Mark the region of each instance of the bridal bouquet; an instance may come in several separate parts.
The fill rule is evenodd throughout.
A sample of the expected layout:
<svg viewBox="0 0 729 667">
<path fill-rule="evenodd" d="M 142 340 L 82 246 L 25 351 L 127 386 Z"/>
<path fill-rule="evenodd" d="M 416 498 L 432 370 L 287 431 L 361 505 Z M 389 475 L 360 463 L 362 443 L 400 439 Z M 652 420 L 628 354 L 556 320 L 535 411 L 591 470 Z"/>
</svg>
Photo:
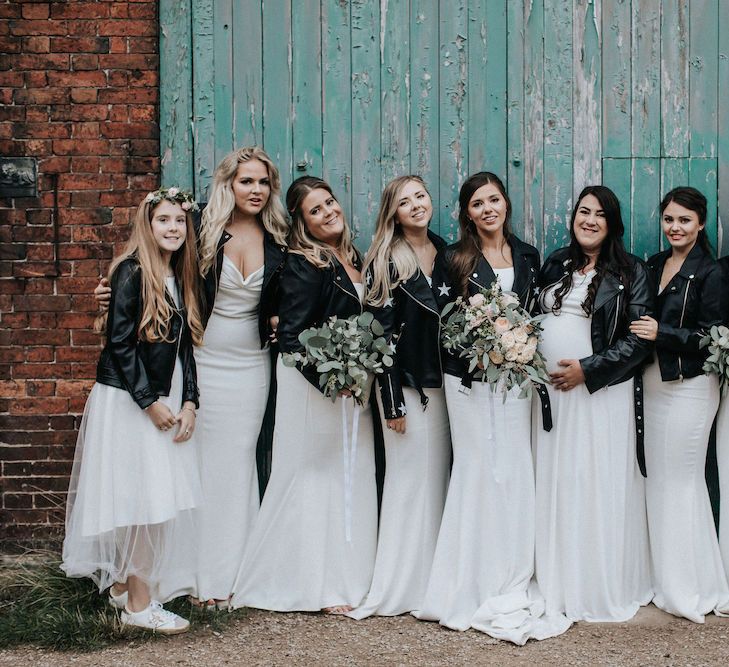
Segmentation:
<svg viewBox="0 0 729 667">
<path fill-rule="evenodd" d="M 298 339 L 304 347 L 304 352 L 283 353 L 282 358 L 283 364 L 290 367 L 298 364 L 303 367 L 314 366 L 319 374 L 319 385 L 323 392 L 334 402 L 341 390 L 349 390 L 357 403 L 363 406 L 367 398 L 368 375 L 381 373 L 393 364 L 393 349 L 385 340 L 382 326 L 369 311 L 344 319 L 333 316 L 320 327 L 312 327 L 300 333 Z"/>
<path fill-rule="evenodd" d="M 544 358 L 536 349 L 541 336 L 541 316 L 532 317 L 520 306 L 518 298 L 512 293 L 503 291 L 497 281 L 488 289 L 484 289 L 467 299 L 461 297 L 444 308 L 442 318 L 449 317 L 442 329 L 442 343 L 445 348 L 468 360 L 468 373 L 474 373 L 474 377 L 488 383 L 494 391 L 498 388 L 505 393 L 516 386 L 521 387 L 520 398 L 530 398 L 533 384 L 548 384 L 549 378 Z"/>
<path fill-rule="evenodd" d="M 729 389 L 729 328 L 723 325 L 719 326 L 711 326 L 710 331 L 703 337 L 700 343 L 701 347 L 708 347 L 709 355 L 703 366 L 703 370 L 708 373 L 718 374 L 720 383 L 722 395 L 725 395 Z"/>
</svg>

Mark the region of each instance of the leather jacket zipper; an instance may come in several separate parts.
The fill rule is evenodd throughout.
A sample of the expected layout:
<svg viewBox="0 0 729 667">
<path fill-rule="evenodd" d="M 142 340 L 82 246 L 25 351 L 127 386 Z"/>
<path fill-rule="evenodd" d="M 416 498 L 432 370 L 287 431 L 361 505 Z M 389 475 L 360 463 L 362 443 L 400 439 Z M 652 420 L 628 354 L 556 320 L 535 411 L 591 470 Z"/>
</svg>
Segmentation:
<svg viewBox="0 0 729 667">
<path fill-rule="evenodd" d="M 620 309 L 620 298 L 621 294 L 619 293 L 617 296 L 616 303 L 615 318 L 613 328 L 608 342 L 608 346 L 612 345 L 614 336 L 616 332 L 619 315 Z"/>
<path fill-rule="evenodd" d="M 342 291 L 346 294 L 353 298 L 357 300 L 360 308 L 360 315 L 363 311 L 363 302 L 359 299 L 358 295 L 354 294 L 345 288 L 335 281 L 334 284 Z"/>
<path fill-rule="evenodd" d="M 679 322 L 679 327 L 680 329 L 683 325 L 688 294 L 688 293 L 692 277 L 689 277 L 688 281 L 687 281 L 683 300 L 681 316 Z M 678 355 L 679 378 L 682 382 L 683 379 L 682 368 L 682 361 L 680 351 Z"/>
</svg>

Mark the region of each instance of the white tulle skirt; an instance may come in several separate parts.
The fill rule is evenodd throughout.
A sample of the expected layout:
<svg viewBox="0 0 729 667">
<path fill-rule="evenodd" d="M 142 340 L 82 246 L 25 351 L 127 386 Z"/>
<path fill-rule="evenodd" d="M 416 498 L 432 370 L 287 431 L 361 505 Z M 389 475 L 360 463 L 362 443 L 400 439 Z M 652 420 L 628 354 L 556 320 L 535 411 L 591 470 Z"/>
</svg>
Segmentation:
<svg viewBox="0 0 729 667">
<path fill-rule="evenodd" d="M 348 614 L 351 618 L 360 619 L 373 615 L 394 616 L 420 608 L 430 572 L 443 510 L 448 482 L 451 450 L 449 426 L 443 389 L 424 389 L 429 401 L 425 412 L 421 407 L 419 394 L 413 389 L 405 387 L 404 391 L 407 408 L 406 434 L 399 434 L 387 429 L 383 421 L 386 456 L 386 468 L 381 509 L 376 561 L 371 588 L 363 605 Z M 381 398 L 378 392 L 379 414 L 384 414 Z"/>
<path fill-rule="evenodd" d="M 488 385 L 475 381 L 469 396 L 460 392 L 460 379 L 447 374 L 444 379 L 453 450 L 453 467 L 429 582 L 422 607 L 413 614 L 422 620 L 431 620 L 456 630 L 477 629 L 494 637 L 522 645 L 530 638 L 541 639 L 562 634 L 571 624 L 559 613 L 550 618 L 544 617 L 544 600 L 533 582 L 534 566 L 534 475 L 530 442 L 531 420 L 531 403 L 512 391 L 503 402 L 501 394 L 493 394 Z"/>
<path fill-rule="evenodd" d="M 87 401 L 79 433 L 69 489 L 62 568 L 68 576 L 93 578 L 101 591 L 115 582 L 124 582 L 131 574 L 149 583 L 154 597 L 162 573 L 174 556 L 170 551 L 170 537 L 175 521 L 201 503 L 201 491 L 197 461 L 193 442 L 173 443 L 177 427 L 166 432 L 157 429 L 147 414 L 136 405 L 127 391 L 98 383 L 93 388 Z M 181 409 L 182 369 L 178 359 L 173 377 L 170 395 L 159 399 L 176 414 Z"/>
<path fill-rule="evenodd" d="M 721 401 L 717 418 L 716 441 L 717 460 L 720 494 L 720 514 L 719 533 L 720 549 L 726 575 L 729 580 L 729 396 L 723 396 Z"/>
<path fill-rule="evenodd" d="M 705 463 L 711 427 L 719 402 L 718 378 L 704 375 L 680 381 L 662 382 L 658 365 L 654 363 L 645 370 L 645 449 L 647 473 L 646 494 L 651 551 L 655 605 L 668 612 L 701 623 L 708 612 L 729 613 L 729 587 L 722 562 L 705 476 Z"/>
</svg>

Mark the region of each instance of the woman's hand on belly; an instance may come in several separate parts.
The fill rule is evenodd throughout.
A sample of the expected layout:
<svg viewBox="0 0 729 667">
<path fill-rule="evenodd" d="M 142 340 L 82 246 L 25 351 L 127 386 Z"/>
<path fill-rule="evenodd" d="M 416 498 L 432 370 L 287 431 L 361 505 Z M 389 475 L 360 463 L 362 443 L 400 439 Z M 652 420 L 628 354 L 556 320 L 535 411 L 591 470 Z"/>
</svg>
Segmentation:
<svg viewBox="0 0 729 667">
<path fill-rule="evenodd" d="M 563 359 L 558 362 L 560 369 L 550 374 L 551 382 L 554 388 L 560 391 L 568 391 L 572 389 L 576 386 L 585 382 L 585 377 L 579 360 L 575 359 Z"/>
</svg>

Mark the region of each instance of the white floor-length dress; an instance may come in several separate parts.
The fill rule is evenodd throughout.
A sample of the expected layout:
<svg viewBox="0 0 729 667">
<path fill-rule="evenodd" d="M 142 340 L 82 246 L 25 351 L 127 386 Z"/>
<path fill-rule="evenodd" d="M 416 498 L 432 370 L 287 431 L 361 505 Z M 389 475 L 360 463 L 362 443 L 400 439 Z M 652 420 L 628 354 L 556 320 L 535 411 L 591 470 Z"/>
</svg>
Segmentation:
<svg viewBox="0 0 729 667">
<path fill-rule="evenodd" d="M 718 377 L 703 375 L 678 381 L 662 382 L 657 360 L 644 372 L 645 417 L 646 492 L 654 590 L 654 605 L 668 612 L 701 623 L 708 612 L 729 613 L 729 587 L 722 562 L 705 476 L 705 464 L 711 426 L 719 403 Z"/>
<path fill-rule="evenodd" d="M 86 404 L 77 442 L 69 490 L 62 568 L 68 576 L 93 578 L 101 591 L 116 582 L 124 582 L 133 574 L 149 583 L 153 598 L 158 597 L 157 584 L 176 554 L 170 538 L 176 522 L 183 519 L 189 522 L 191 510 L 200 504 L 202 496 L 194 441 L 173 443 L 177 428 L 166 431 L 159 430 L 126 390 L 98 383 L 93 387 Z M 177 357 L 169 395 L 159 398 L 175 415 L 181 410 L 183 365 Z M 166 280 L 168 292 L 178 301 L 174 277 Z"/>
<path fill-rule="evenodd" d="M 716 451 L 720 493 L 719 536 L 720 550 L 726 575 L 729 580 L 729 396 L 722 396 L 717 418 L 716 439 Z"/>
<path fill-rule="evenodd" d="M 443 388 L 423 389 L 429 400 L 425 411 L 420 404 L 420 397 L 415 389 L 403 387 L 406 404 L 409 408 L 406 417 L 406 433 L 402 435 L 383 427 L 386 458 L 386 468 L 381 508 L 376 560 L 371 588 L 363 604 L 348 614 L 351 618 L 360 619 L 373 615 L 392 616 L 406 613 L 420 608 L 429 577 L 444 505 L 448 481 L 451 450 L 448 419 Z M 379 414 L 384 414 L 381 398 L 378 391 Z"/>
<path fill-rule="evenodd" d="M 572 621 L 626 621 L 652 599 L 645 501 L 645 485 L 637 464 L 633 399 L 633 380 L 602 389 L 590 395 L 583 383 L 564 393 L 549 388 L 554 426 L 550 432 L 543 431 L 540 416 L 535 430 L 536 498 L 536 571 L 539 587 L 546 600 L 547 614 L 564 613 Z M 542 303 L 549 315 L 543 320 L 544 333 L 541 347 L 550 372 L 556 369 L 559 360 L 584 358 L 592 354 L 591 321 L 581 308 L 594 272 L 584 275 L 574 273 L 572 290 L 563 297 L 560 315 L 552 315 L 553 289 L 545 293 Z"/>
<path fill-rule="evenodd" d="M 203 494 L 203 504 L 194 512 L 195 526 L 190 528 L 180 521 L 175 537 L 179 559 L 165 577 L 161 587 L 166 599 L 188 593 L 200 599 L 228 600 L 260 504 L 256 459 L 256 449 L 269 391 L 271 366 L 269 349 L 261 349 L 258 325 L 258 308 L 264 273 L 263 265 L 244 279 L 232 260 L 223 254 L 223 263 L 213 311 L 206 327 L 203 344 L 195 350 L 200 398 L 194 441 L 197 445 Z"/>
<path fill-rule="evenodd" d="M 434 621 L 456 630 L 478 629 L 494 637 L 522 645 L 530 638 L 542 639 L 560 634 L 571 625 L 563 616 L 545 617 L 543 600 L 534 582 L 534 473 L 531 446 L 531 401 L 518 398 L 519 390 L 511 390 L 504 401 L 502 394 L 492 392 L 489 384 L 474 381 L 469 395 L 461 392 L 461 379 L 446 373 L 444 380 L 453 451 L 453 467 L 429 582 L 422 607 L 413 614 L 420 619 Z M 500 278 L 503 289 L 509 290 L 514 279 L 513 272 Z"/>
<path fill-rule="evenodd" d="M 359 606 L 369 590 L 375 558 L 377 534 L 377 499 L 371 410 L 364 406 L 360 412 L 355 461 L 351 478 L 351 503 L 345 503 L 345 471 L 343 447 L 342 401 L 346 404 L 347 434 L 352 429 L 354 400 L 338 398 L 333 402 L 307 381 L 298 369 L 284 366 L 280 359 L 277 365 L 277 394 L 271 477 L 235 583 L 231 603 L 234 608 L 246 606 L 276 611 L 315 611 L 340 605 Z M 348 514 L 351 533 L 347 541 L 346 527 Z M 354 283 L 361 298 L 362 285 Z"/>
</svg>

